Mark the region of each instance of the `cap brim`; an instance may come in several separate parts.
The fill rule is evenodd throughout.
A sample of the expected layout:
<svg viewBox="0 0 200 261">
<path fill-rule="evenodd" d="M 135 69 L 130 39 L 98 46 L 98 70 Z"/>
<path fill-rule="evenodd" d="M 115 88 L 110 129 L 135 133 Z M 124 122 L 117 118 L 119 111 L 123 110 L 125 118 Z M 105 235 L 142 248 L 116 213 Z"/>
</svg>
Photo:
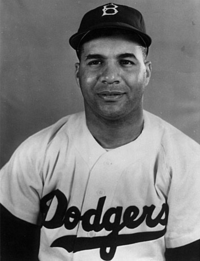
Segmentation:
<svg viewBox="0 0 200 261">
<path fill-rule="evenodd" d="M 81 33 L 77 33 L 71 36 L 69 40 L 70 45 L 76 50 L 77 50 L 80 45 L 81 42 L 85 35 L 86 35 L 90 32 L 99 29 L 113 28 L 117 28 L 131 31 L 135 34 L 140 36 L 144 43 L 144 45 L 143 46 L 148 48 L 150 46 L 152 41 L 150 37 L 146 34 L 140 31 L 134 27 L 130 26 L 126 24 L 120 23 L 116 23 L 116 22 L 112 24 L 110 23 L 108 24 L 104 23 L 100 25 L 91 27 L 86 31 Z"/>
</svg>

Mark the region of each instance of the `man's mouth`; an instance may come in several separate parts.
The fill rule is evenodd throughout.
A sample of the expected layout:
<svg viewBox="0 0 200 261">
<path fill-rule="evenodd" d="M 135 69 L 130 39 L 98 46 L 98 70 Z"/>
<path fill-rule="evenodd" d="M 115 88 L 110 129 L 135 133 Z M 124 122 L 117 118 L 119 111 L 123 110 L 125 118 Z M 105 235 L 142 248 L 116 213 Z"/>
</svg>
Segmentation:
<svg viewBox="0 0 200 261">
<path fill-rule="evenodd" d="M 122 98 L 125 93 L 126 92 L 116 91 L 101 91 L 103 92 L 98 92 L 98 96 L 106 101 L 114 101 L 119 99 Z"/>
</svg>

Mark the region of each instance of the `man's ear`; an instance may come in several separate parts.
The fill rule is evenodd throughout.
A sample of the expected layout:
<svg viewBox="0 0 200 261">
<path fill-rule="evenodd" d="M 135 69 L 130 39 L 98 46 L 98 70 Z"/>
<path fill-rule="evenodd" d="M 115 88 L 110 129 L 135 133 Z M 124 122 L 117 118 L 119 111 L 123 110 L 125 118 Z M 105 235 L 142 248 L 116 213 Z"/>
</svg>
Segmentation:
<svg viewBox="0 0 200 261">
<path fill-rule="evenodd" d="M 147 86 L 150 80 L 152 71 L 152 65 L 151 61 L 145 61 L 146 71 L 146 81 L 145 86 Z"/>
<path fill-rule="evenodd" d="M 75 65 L 75 75 L 76 81 L 79 87 L 80 87 L 79 78 L 79 73 L 80 63 L 77 62 Z"/>
</svg>

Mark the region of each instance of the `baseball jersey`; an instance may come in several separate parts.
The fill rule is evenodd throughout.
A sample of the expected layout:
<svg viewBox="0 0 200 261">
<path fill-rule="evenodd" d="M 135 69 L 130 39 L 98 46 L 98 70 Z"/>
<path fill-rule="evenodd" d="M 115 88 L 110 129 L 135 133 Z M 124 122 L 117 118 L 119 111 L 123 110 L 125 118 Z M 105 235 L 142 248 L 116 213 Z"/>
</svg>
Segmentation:
<svg viewBox="0 0 200 261">
<path fill-rule="evenodd" d="M 88 130 L 84 112 L 77 113 L 63 118 L 53 125 L 32 136 L 19 146 L 9 161 L 1 171 L 1 203 L 14 215 L 21 219 L 41 226 L 41 240 L 38 260 L 47 261 L 75 260 L 79 261 L 98 260 L 127 261 L 131 260 L 160 261 L 165 260 L 164 255 L 166 247 L 178 247 L 200 239 L 200 147 L 197 143 L 169 124 L 156 116 L 144 110 L 144 127 L 142 132 L 136 140 L 120 147 L 107 151 L 97 142 Z"/>
</svg>

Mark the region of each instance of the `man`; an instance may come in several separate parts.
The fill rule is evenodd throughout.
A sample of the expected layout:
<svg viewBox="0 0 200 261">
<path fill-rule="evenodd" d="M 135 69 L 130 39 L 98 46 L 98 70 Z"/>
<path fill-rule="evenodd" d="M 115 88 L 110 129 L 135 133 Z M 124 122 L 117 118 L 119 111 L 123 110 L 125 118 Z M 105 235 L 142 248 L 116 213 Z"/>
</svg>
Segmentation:
<svg viewBox="0 0 200 261">
<path fill-rule="evenodd" d="M 200 220 L 200 146 L 181 132 L 159 118 L 143 110 L 143 94 L 151 76 L 151 62 L 146 59 L 152 39 L 146 34 L 143 18 L 140 12 L 130 7 L 110 3 L 92 10 L 85 15 L 77 33 L 70 38 L 70 44 L 76 51 L 80 61 L 76 65 L 76 79 L 84 97 L 85 112 L 67 116 L 51 126 L 32 136 L 19 147 L 1 173 L 2 233 L 2 256 L 4 260 L 86 260 L 199 260 Z"/>
</svg>

